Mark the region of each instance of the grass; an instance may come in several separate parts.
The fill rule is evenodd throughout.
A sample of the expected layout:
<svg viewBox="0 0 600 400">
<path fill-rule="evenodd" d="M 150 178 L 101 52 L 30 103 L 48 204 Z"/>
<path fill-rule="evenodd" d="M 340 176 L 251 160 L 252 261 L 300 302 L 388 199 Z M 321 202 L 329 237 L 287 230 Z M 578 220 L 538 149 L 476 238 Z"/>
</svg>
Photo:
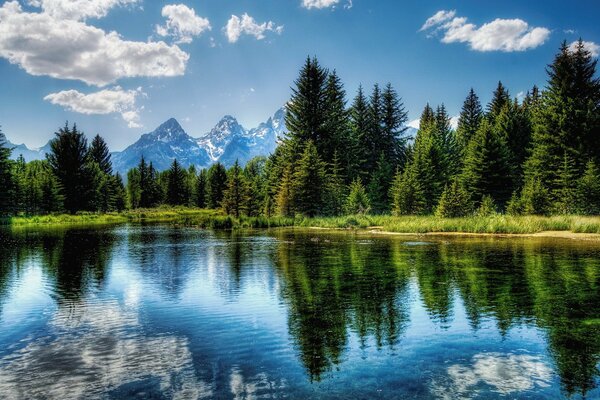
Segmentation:
<svg viewBox="0 0 600 400">
<path fill-rule="evenodd" d="M 547 231 L 569 231 L 575 233 L 587 233 L 600 234 L 600 217 L 566 216 L 511 216 L 498 214 L 484 217 L 440 218 L 433 216 L 403 216 L 397 217 L 386 215 L 377 216 L 365 215 L 355 215 L 339 217 L 308 218 L 302 217 L 291 218 L 279 217 L 245 217 L 235 218 L 231 216 L 223 215 L 220 211 L 180 207 L 159 207 L 161 208 L 131 210 L 120 213 L 97 214 L 93 213 L 81 213 L 74 215 L 21 216 L 13 217 L 7 222 L 14 226 L 47 225 L 103 225 L 130 222 L 159 222 L 218 229 L 293 227 L 305 227 L 335 229 L 375 229 L 386 232 L 405 233 L 457 232 L 468 233 L 509 234 L 532 234 Z"/>
</svg>

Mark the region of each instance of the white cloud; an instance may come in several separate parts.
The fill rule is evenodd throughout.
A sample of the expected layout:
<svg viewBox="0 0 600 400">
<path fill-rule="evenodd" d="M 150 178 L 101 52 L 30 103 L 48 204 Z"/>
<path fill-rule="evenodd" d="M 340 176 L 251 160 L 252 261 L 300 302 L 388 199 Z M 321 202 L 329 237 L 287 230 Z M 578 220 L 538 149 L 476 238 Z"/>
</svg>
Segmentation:
<svg viewBox="0 0 600 400">
<path fill-rule="evenodd" d="M 309 9 L 314 8 L 320 9 L 325 8 L 327 8 L 335 5 L 339 3 L 339 0 L 302 0 L 302 7 Z M 350 0 L 350 4 L 352 4 L 351 2 Z"/>
<path fill-rule="evenodd" d="M 535 48 L 543 44 L 550 35 L 550 30 L 543 27 L 530 27 L 527 22 L 520 19 L 496 19 L 479 27 L 468 22 L 466 17 L 455 17 L 454 11 L 439 11 L 426 21 L 421 30 L 428 30 L 436 27 L 434 32 L 441 31 L 445 32 L 441 40 L 444 44 L 457 42 L 466 43 L 475 51 L 501 51 L 505 52 L 522 51 Z"/>
<path fill-rule="evenodd" d="M 191 43 L 194 36 L 198 36 L 205 31 L 212 29 L 208 19 L 196 15 L 195 10 L 182 4 L 165 5 L 162 10 L 162 16 L 167 18 L 166 24 L 163 26 L 156 25 L 156 33 L 161 36 L 170 36 L 174 38 L 177 43 Z"/>
<path fill-rule="evenodd" d="M 261 40 L 265 38 L 265 32 L 269 31 L 281 34 L 283 30 L 283 26 L 276 26 L 274 22 L 270 21 L 259 24 L 250 16 L 246 13 L 244 13 L 241 18 L 235 15 L 232 15 L 224 29 L 229 42 L 234 43 L 239 40 L 240 36 L 244 34 L 254 36 L 257 40 Z"/>
<path fill-rule="evenodd" d="M 49 94 L 43 98 L 53 104 L 62 106 L 68 110 L 82 114 L 95 115 L 103 115 L 115 113 L 119 113 L 128 124 L 129 128 L 137 128 L 141 127 L 139 120 L 139 109 L 136 108 L 136 99 L 139 95 L 143 95 L 141 88 L 134 90 L 124 90 L 118 86 L 114 88 L 102 90 L 94 93 L 86 94 L 80 92 L 76 90 L 68 90 Z"/>
<path fill-rule="evenodd" d="M 443 23 L 455 17 L 456 11 L 454 10 L 447 11 L 445 10 L 441 10 L 437 12 L 431 17 L 429 17 L 419 31 L 423 31 L 431 28 L 435 26 Z"/>
<path fill-rule="evenodd" d="M 37 13 L 24 12 L 17 1 L 9 1 L 0 6 L 0 56 L 19 66 L 29 74 L 39 76 L 45 75 L 60 79 L 72 79 L 79 80 L 91 85 L 104 86 L 122 78 L 133 77 L 162 77 L 183 75 L 189 55 L 175 45 L 170 46 L 163 42 L 146 42 L 126 41 L 116 32 L 107 32 L 77 20 L 59 19 L 45 12 Z"/>
<path fill-rule="evenodd" d="M 66 19 L 83 20 L 89 18 L 101 18 L 107 15 L 110 9 L 119 6 L 133 5 L 141 0 L 28 0 L 29 5 L 36 7 L 41 7 L 46 14 L 58 19 Z"/>
<path fill-rule="evenodd" d="M 592 57 L 598 57 L 600 53 L 600 45 L 596 44 L 595 42 L 587 41 L 583 41 L 584 48 L 591 53 Z M 569 50 L 573 52 L 576 51 L 578 41 L 575 41 L 569 45 Z"/>
</svg>

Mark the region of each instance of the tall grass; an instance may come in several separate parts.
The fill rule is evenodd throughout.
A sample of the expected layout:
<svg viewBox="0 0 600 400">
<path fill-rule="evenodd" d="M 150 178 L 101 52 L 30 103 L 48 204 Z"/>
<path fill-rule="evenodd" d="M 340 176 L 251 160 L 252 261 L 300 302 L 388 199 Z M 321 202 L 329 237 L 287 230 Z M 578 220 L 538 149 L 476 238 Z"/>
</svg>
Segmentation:
<svg viewBox="0 0 600 400">
<path fill-rule="evenodd" d="M 401 233 L 461 232 L 466 233 L 512 234 L 531 234 L 546 231 L 569 231 L 577 233 L 589 233 L 600 234 L 600 217 L 568 216 L 511 216 L 499 214 L 484 217 L 442 218 L 429 216 L 352 215 L 348 216 L 309 218 L 299 216 L 295 218 L 277 217 L 250 217 L 244 216 L 237 218 L 225 215 L 218 211 L 183 207 L 159 207 L 161 208 L 131 210 L 120 213 L 97 214 L 93 213 L 81 213 L 74 215 L 20 216 L 11 218 L 8 222 L 16 226 L 39 225 L 68 225 L 72 224 L 89 225 L 96 225 L 132 222 L 159 222 L 218 229 L 268 228 L 285 227 L 302 227 L 336 229 L 364 229 Z"/>
</svg>

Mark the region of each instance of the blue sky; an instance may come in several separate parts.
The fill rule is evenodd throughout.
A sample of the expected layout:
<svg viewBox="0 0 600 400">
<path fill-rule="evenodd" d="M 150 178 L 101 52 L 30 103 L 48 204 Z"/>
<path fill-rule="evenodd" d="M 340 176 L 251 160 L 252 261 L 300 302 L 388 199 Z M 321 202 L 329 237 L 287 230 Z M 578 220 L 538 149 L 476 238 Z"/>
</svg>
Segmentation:
<svg viewBox="0 0 600 400">
<path fill-rule="evenodd" d="M 176 117 L 189 134 L 196 137 L 205 133 L 225 114 L 234 115 L 247 129 L 265 120 L 288 100 L 293 80 L 307 55 L 316 55 L 324 66 L 337 69 L 351 99 L 360 82 L 369 90 L 374 83 L 392 82 L 402 97 L 412 120 L 418 117 L 425 103 L 445 103 L 451 114 L 456 116 L 469 87 L 473 87 L 485 103 L 500 79 L 514 96 L 546 81 L 545 66 L 550 63 L 562 40 L 572 42 L 580 37 L 589 42 L 590 49 L 598 52 L 600 4 L 597 0 L 558 1 L 546 0 L 486 2 L 481 1 L 253 0 L 204 0 L 182 1 L 118 0 L 9 0 L 0 5 L 0 125 L 10 141 L 36 147 L 45 144 L 65 120 L 74 121 L 89 135 L 100 133 L 114 150 L 120 150 L 170 117 Z"/>
</svg>

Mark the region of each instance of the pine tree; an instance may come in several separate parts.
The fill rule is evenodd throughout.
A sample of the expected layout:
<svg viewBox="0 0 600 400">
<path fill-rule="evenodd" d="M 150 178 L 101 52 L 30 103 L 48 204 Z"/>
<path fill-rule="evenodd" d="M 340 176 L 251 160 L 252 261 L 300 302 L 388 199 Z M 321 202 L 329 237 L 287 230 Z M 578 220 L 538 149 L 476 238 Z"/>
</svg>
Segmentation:
<svg viewBox="0 0 600 400">
<path fill-rule="evenodd" d="M 353 156 L 347 152 L 350 137 L 349 114 L 346 108 L 345 91 L 342 83 L 335 70 L 329 74 L 325 87 L 325 99 L 324 106 L 325 118 L 323 130 L 322 146 L 318 150 L 320 156 L 324 162 L 331 163 L 336 152 L 343 152 L 345 159 L 343 165 L 346 166 L 351 161 L 347 158 Z"/>
<path fill-rule="evenodd" d="M 382 135 L 381 148 L 387 160 L 394 166 L 404 166 L 406 159 L 406 144 L 407 138 L 403 137 L 407 129 L 405 125 L 408 119 L 408 114 L 404 107 L 401 99 L 390 83 L 388 83 L 385 88 L 382 95 Z"/>
<path fill-rule="evenodd" d="M 27 213 L 27 195 L 28 183 L 26 177 L 27 168 L 25 160 L 22 154 L 20 154 L 16 161 L 12 163 L 12 195 L 13 193 L 12 209 L 14 213 L 24 212 Z"/>
<path fill-rule="evenodd" d="M 393 168 L 386 158 L 384 152 L 382 152 L 376 166 L 376 168 L 373 172 L 371 180 L 368 186 L 368 193 L 373 214 L 382 214 L 388 212 L 390 207 L 390 199 L 389 197 L 390 189 L 393 177 Z"/>
<path fill-rule="evenodd" d="M 114 209 L 120 212 L 126 209 L 127 202 L 126 201 L 126 192 L 124 184 L 121 176 L 118 172 L 113 176 L 112 183 L 112 187 L 113 187 L 112 191 L 114 195 Z"/>
<path fill-rule="evenodd" d="M 210 167 L 207 174 L 208 181 L 207 188 L 207 204 L 209 208 L 214 209 L 220 208 L 223 197 L 223 193 L 226 187 L 227 179 L 227 172 L 225 168 L 221 163 L 217 162 Z"/>
<path fill-rule="evenodd" d="M 525 165 L 525 180 L 538 179 L 549 191 L 551 198 L 556 199 L 559 179 L 558 175 L 565 152 L 575 163 L 574 168 L 578 177 L 583 173 L 585 160 L 593 159 L 597 160 L 600 153 L 600 118 L 598 118 L 600 107 L 600 81 L 595 77 L 596 62 L 580 42 L 575 52 L 571 51 L 564 41 L 561 49 L 548 69 L 549 79 L 548 86 L 533 114 L 532 151 Z"/>
<path fill-rule="evenodd" d="M 336 151 L 334 155 L 333 162 L 330 168 L 330 173 L 328 174 L 327 185 L 327 190 L 325 204 L 325 214 L 330 215 L 337 216 L 343 213 L 346 196 L 346 188 L 344 184 L 344 178 Z"/>
<path fill-rule="evenodd" d="M 506 104 L 510 102 L 510 97 L 509 93 L 502 83 L 503 82 L 499 81 L 497 87 L 493 93 L 492 99 L 487 107 L 487 116 L 490 122 L 494 123 L 496 118 L 500 113 L 502 109 Z"/>
<path fill-rule="evenodd" d="M 356 178 L 351 184 L 349 189 L 350 189 L 348 197 L 346 201 L 345 208 L 347 214 L 368 214 L 370 210 L 370 202 L 365 189 L 361 182 L 360 178 Z"/>
<path fill-rule="evenodd" d="M 108 175 L 112 175 L 112 166 L 110 153 L 107 145 L 102 136 L 96 135 L 92 141 L 89 150 L 89 156 L 91 160 L 97 163 L 100 168 L 102 172 Z"/>
<path fill-rule="evenodd" d="M 439 204 L 436 209 L 436 216 L 444 218 L 451 218 L 464 217 L 473 213 L 473 205 L 471 201 L 470 194 L 460 182 L 460 181 L 456 179 L 450 185 L 446 187 L 440 198 Z"/>
<path fill-rule="evenodd" d="M 141 194 L 141 184 L 140 180 L 141 176 L 138 167 L 129 170 L 127 174 L 127 194 L 128 204 L 130 208 L 135 209 L 140 208 Z"/>
<path fill-rule="evenodd" d="M 308 217 L 313 217 L 321 213 L 323 208 L 324 203 L 326 184 L 326 176 L 324 164 L 319 156 L 317 149 L 312 141 L 308 141 L 301 157 L 298 162 L 294 176 L 294 199 L 293 203 L 296 211 Z"/>
<path fill-rule="evenodd" d="M 491 196 L 496 203 L 503 207 L 510 198 L 513 189 L 511 161 L 505 140 L 494 130 L 489 121 L 484 120 L 469 144 L 464 161 L 464 169 L 461 177 L 461 181 L 470 193 L 473 200 L 478 206 L 485 195 Z"/>
<path fill-rule="evenodd" d="M 58 179 L 61 195 L 64 199 L 64 207 L 68 213 L 74 213 L 80 210 L 86 210 L 90 208 L 90 196 L 92 192 L 91 181 L 86 163 L 88 154 L 87 141 L 83 133 L 78 131 L 75 124 L 70 130 L 67 124 L 56 133 L 56 137 L 50 142 L 51 152 L 46 156 L 54 174 Z"/>
<path fill-rule="evenodd" d="M 494 129 L 499 135 L 503 137 L 508 147 L 513 168 L 515 185 L 520 187 L 523 180 L 523 165 L 527 157 L 531 141 L 531 122 L 529 112 L 526 106 L 520 106 L 516 101 L 510 102 L 504 106 L 495 120 Z"/>
<path fill-rule="evenodd" d="M 456 135 L 457 140 L 461 155 L 465 155 L 468 144 L 477 131 L 484 115 L 480 101 L 473 88 L 471 88 L 468 95 L 463 104 L 461 112 L 459 117 Z"/>
<path fill-rule="evenodd" d="M 296 80 L 292 89 L 292 96 L 286 107 L 286 125 L 288 132 L 285 141 L 293 141 L 304 143 L 311 140 L 320 152 L 323 151 L 325 143 L 325 124 L 327 119 L 326 100 L 326 87 L 328 71 L 322 67 L 320 65 L 316 58 L 311 59 L 307 58 L 298 78 Z"/>
<path fill-rule="evenodd" d="M 246 210 L 246 206 L 248 199 L 248 187 L 242 170 L 237 160 L 236 161 L 228 173 L 227 186 L 224 192 L 222 203 L 222 209 L 227 214 L 239 218 Z"/>
<path fill-rule="evenodd" d="M 426 203 L 421 185 L 416 176 L 411 168 L 406 168 L 403 172 L 397 171 L 390 192 L 390 196 L 392 200 L 392 214 L 396 216 L 405 215 L 411 215 L 422 214 L 426 207 Z"/>
<path fill-rule="evenodd" d="M 366 166 L 369 149 L 368 144 L 369 115 L 368 114 L 368 101 L 363 92 L 362 86 L 359 86 L 357 94 L 350 109 L 350 123 L 352 134 L 352 145 L 351 152 L 354 156 L 355 162 L 348 169 L 348 173 L 347 182 L 351 182 L 360 175 L 364 177 L 367 172 Z"/>
<path fill-rule="evenodd" d="M 451 178 L 459 172 L 460 162 L 460 150 L 456 140 L 455 134 L 451 126 L 451 120 L 443 103 L 442 105 L 438 106 L 435 115 L 435 137 L 439 145 L 442 157 L 441 171 L 440 171 L 443 182 L 448 182 Z"/>
<path fill-rule="evenodd" d="M 592 159 L 587 164 L 583 176 L 577 181 L 577 211 L 586 215 L 600 215 L 600 170 L 597 165 Z"/>
<path fill-rule="evenodd" d="M 170 205 L 185 205 L 188 200 L 186 173 L 181 167 L 177 159 L 174 159 L 168 173 L 167 198 L 167 203 Z"/>
<path fill-rule="evenodd" d="M 287 166 L 285 169 L 280 182 L 276 197 L 276 205 L 278 214 L 285 217 L 289 217 L 294 216 L 294 184 L 293 175 L 292 171 L 291 166 Z"/>
<path fill-rule="evenodd" d="M 571 214 L 576 211 L 577 193 L 577 178 L 573 159 L 565 152 L 563 157 L 563 161 L 560 168 L 555 186 L 557 188 L 555 191 L 555 198 L 553 206 L 553 211 L 559 214 Z"/>
<path fill-rule="evenodd" d="M 266 186 L 265 173 L 266 157 L 255 157 L 248 162 L 244 168 L 243 172 L 247 185 L 247 190 L 246 213 L 250 216 L 259 216 L 264 207 L 266 194 Z"/>
<path fill-rule="evenodd" d="M 521 195 L 520 206 L 523 214 L 530 215 L 548 215 L 551 208 L 551 203 L 549 191 L 543 184 L 539 178 L 533 178 L 526 181 Z"/>
<path fill-rule="evenodd" d="M 203 208 L 207 208 L 207 188 L 208 182 L 207 177 L 207 173 L 206 169 L 201 169 L 196 179 L 195 199 L 195 203 L 196 207 Z"/>
<path fill-rule="evenodd" d="M 11 211 L 13 200 L 13 191 L 12 164 L 10 158 L 12 150 L 8 148 L 4 135 L 0 129 L 0 188 L 2 188 L 0 191 L 0 216 L 8 215 Z"/>
<path fill-rule="evenodd" d="M 381 91 L 377 84 L 375 84 L 371 95 L 369 99 L 367 115 L 367 128 L 363 144 L 365 153 L 365 162 L 363 165 L 363 170 L 371 172 L 375 170 L 375 169 L 383 147 L 383 103 Z M 370 181 L 370 175 L 367 180 Z"/>
</svg>

